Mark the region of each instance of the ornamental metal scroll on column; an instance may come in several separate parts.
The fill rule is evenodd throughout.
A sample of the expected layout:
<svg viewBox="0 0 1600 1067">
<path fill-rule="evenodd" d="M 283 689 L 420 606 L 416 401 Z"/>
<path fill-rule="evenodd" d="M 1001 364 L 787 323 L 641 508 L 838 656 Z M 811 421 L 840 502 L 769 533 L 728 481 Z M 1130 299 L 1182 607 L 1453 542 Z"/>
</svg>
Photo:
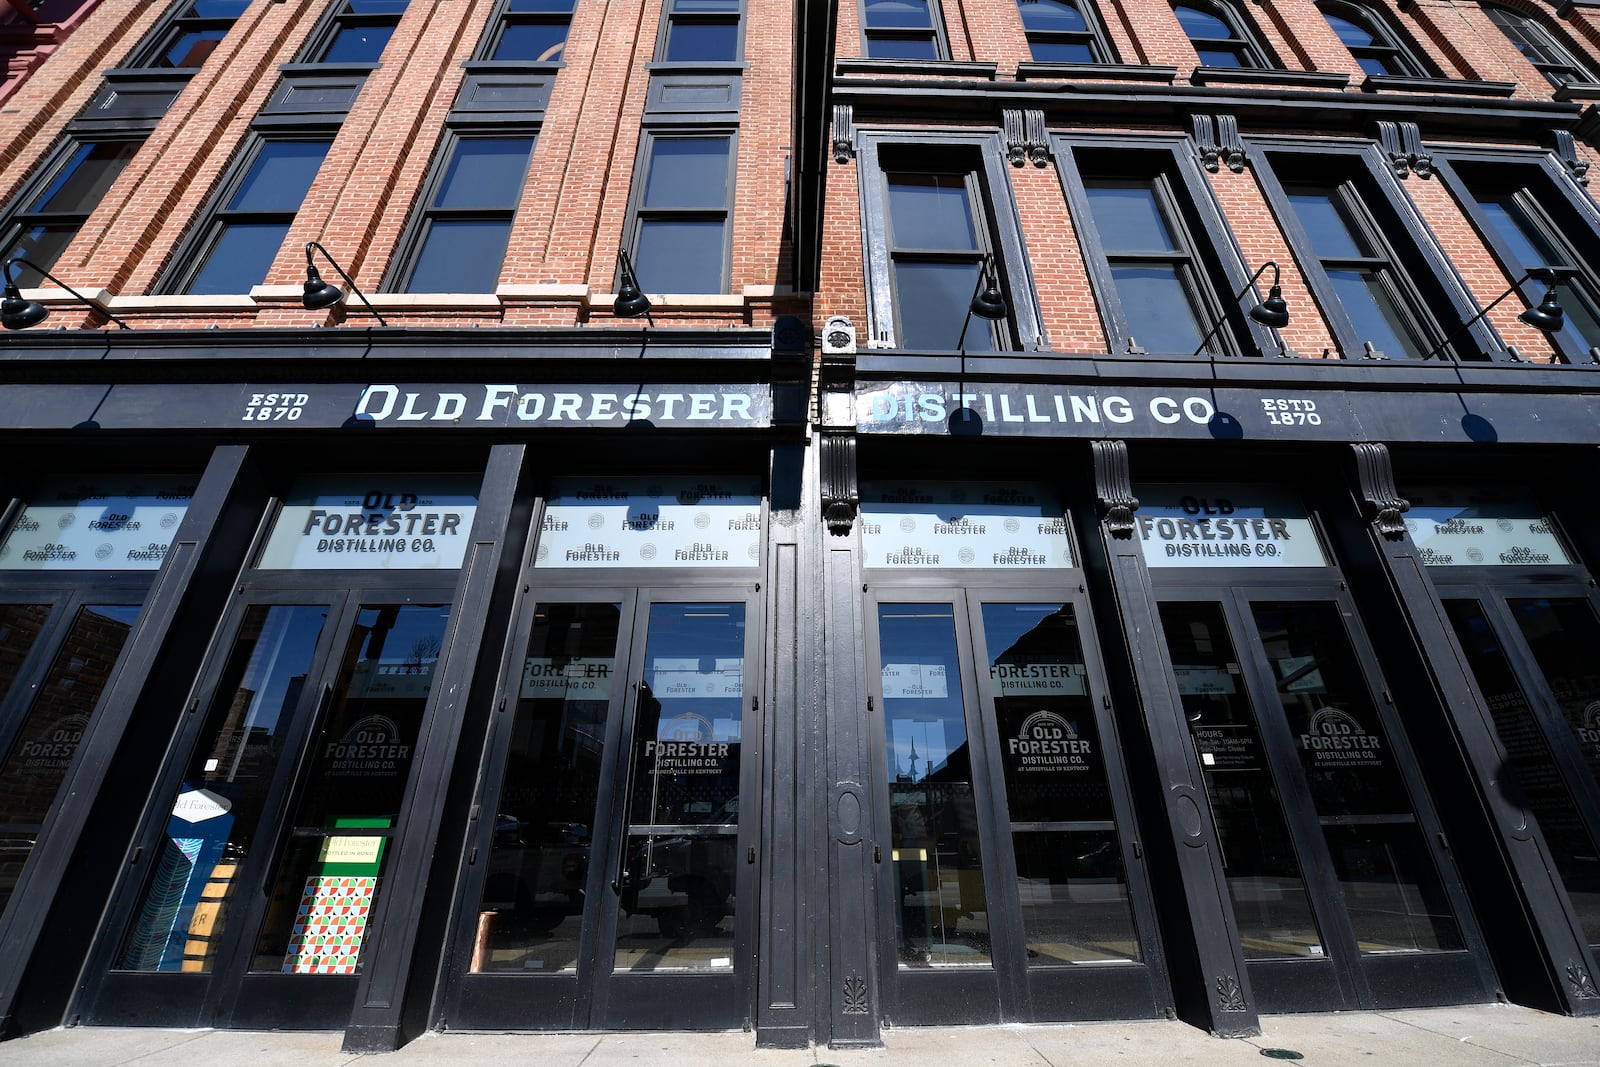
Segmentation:
<svg viewBox="0 0 1600 1067">
<path fill-rule="evenodd" d="M 1236 118 L 1231 115 L 1213 115 L 1198 114 L 1190 116 L 1191 134 L 1202 166 L 1210 173 L 1219 173 L 1220 166 L 1225 164 L 1232 173 L 1241 173 L 1245 170 L 1246 157 Z"/>
<path fill-rule="evenodd" d="M 1139 502 L 1132 492 L 1130 471 L 1126 442 L 1119 440 L 1098 440 L 1091 442 L 1097 498 L 1107 529 L 1114 538 L 1130 539 L 1134 531 L 1134 512 L 1139 508 Z"/>
<path fill-rule="evenodd" d="M 1030 160 L 1035 167 L 1044 168 L 1049 162 L 1051 157 L 1044 113 L 1041 109 L 1006 109 L 1002 113 L 1004 135 L 1008 160 L 1013 167 L 1021 167 Z"/>
<path fill-rule="evenodd" d="M 1409 501 L 1400 496 L 1394 481 L 1391 460 L 1385 444 L 1374 442 L 1362 442 L 1351 445 L 1357 464 L 1357 475 L 1362 498 L 1373 510 L 1372 520 L 1377 530 L 1388 540 L 1399 540 L 1407 532 L 1403 515 L 1410 508 Z"/>
</svg>

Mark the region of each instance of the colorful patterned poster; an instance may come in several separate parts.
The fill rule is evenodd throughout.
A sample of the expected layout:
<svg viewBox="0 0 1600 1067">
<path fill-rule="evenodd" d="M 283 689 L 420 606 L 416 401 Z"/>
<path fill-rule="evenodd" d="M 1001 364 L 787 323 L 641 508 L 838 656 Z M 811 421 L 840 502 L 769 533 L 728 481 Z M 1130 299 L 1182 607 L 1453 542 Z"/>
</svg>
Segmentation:
<svg viewBox="0 0 1600 1067">
<path fill-rule="evenodd" d="M 284 973 L 309 974 L 358 974 L 361 951 L 379 881 L 386 837 L 372 833 L 351 833 L 326 836 L 304 887 L 291 930 L 282 968 Z M 346 818 L 333 820 L 335 829 L 388 829 L 391 821 L 380 818 Z"/>
</svg>

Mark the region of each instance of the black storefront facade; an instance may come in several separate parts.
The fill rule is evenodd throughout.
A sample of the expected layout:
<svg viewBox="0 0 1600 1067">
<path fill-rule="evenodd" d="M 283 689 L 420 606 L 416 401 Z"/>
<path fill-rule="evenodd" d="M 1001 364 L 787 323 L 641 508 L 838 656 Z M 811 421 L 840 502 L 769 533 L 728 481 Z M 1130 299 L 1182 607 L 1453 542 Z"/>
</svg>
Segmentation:
<svg viewBox="0 0 1600 1067">
<path fill-rule="evenodd" d="M 224 346 L 215 332 L 7 337 L 7 481 L 6 545 L 30 558 L 0 571 L 9 625 L 30 635 L 3 700 L 9 769 L 26 749 L 33 791 L 6 819 L 14 882 L 0 937 L 19 966 L 0 982 L 10 1032 L 74 1022 L 344 1029 L 351 1049 L 389 1048 L 425 1029 L 750 1028 L 762 1044 L 873 1043 L 882 1026 L 1176 1015 L 1220 1035 L 1251 1032 L 1259 1013 L 1511 1000 L 1590 1015 L 1599 913 L 1596 681 L 1584 654 L 1597 628 L 1593 480 L 1600 408 L 1594 368 L 1490 363 L 1424 365 L 829 352 L 814 399 L 809 331 L 761 331 L 256 331 Z"/>
</svg>

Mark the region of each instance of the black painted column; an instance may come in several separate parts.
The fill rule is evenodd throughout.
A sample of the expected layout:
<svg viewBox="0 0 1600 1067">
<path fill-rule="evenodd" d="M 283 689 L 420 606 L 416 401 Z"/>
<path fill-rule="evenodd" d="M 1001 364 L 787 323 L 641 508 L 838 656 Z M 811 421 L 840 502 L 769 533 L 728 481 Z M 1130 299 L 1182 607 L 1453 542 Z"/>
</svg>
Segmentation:
<svg viewBox="0 0 1600 1067">
<path fill-rule="evenodd" d="M 1219 843 L 1187 722 L 1162 640 L 1157 605 L 1133 519 L 1138 503 L 1132 493 L 1126 445 L 1123 441 L 1092 441 L 1095 490 L 1102 514 L 1098 528 L 1114 609 L 1114 626 L 1120 629 L 1135 684 L 1126 698 L 1138 701 L 1161 795 L 1139 804 L 1143 811 L 1159 810 L 1166 821 L 1166 840 L 1160 840 L 1154 825 L 1146 836 L 1154 873 L 1166 868 L 1174 877 L 1156 880 L 1157 906 L 1165 921 L 1165 944 L 1179 1017 L 1218 1036 L 1250 1036 L 1260 1030 L 1231 907 Z"/>
<path fill-rule="evenodd" d="M 1355 481 L 1370 518 L 1365 531 L 1372 550 L 1380 557 L 1395 599 L 1394 611 L 1409 627 L 1430 682 L 1470 772 L 1475 796 L 1460 798 L 1452 806 L 1457 825 L 1462 825 L 1464 805 L 1482 806 L 1485 833 L 1472 840 L 1475 904 L 1486 932 L 1499 942 L 1502 967 L 1513 966 L 1516 978 L 1534 987 L 1507 991 L 1516 999 L 1576 1015 L 1600 1015 L 1600 1006 L 1582 927 L 1568 902 L 1547 845 L 1532 814 L 1506 779 L 1509 770 L 1493 722 L 1431 579 L 1401 516 L 1410 506 L 1396 491 L 1387 446 L 1376 443 L 1354 443 Z M 1484 850 L 1493 850 L 1499 862 L 1488 862 Z"/>
<path fill-rule="evenodd" d="M 442 934 L 447 925 L 427 922 L 426 904 L 447 907 L 451 888 L 437 883 L 452 878 L 433 862 L 470 689 L 480 662 L 497 664 L 507 636 L 508 597 L 494 597 L 502 576 L 511 584 L 527 534 L 527 513 L 517 510 L 520 483 L 525 476 L 526 445 L 496 445 L 491 451 L 439 661 L 439 666 L 419 731 L 415 767 L 400 813 L 401 836 L 395 842 L 384 880 L 391 888 L 380 896 L 374 911 L 353 1010 L 342 1048 L 347 1052 L 393 1051 L 410 1036 L 420 1012 L 405 1010 L 433 994 L 439 945 L 419 946 L 419 927 Z M 485 641 L 492 645 L 493 655 L 484 654 Z"/>
<path fill-rule="evenodd" d="M 248 446 L 223 446 L 214 451 L 109 678 L 13 896 L 13 904 L 0 924 L 0 1036 L 59 1025 L 73 995 L 75 983 L 168 739 L 183 712 L 183 695 L 201 665 L 211 632 L 225 604 L 267 497 Z"/>
<path fill-rule="evenodd" d="M 827 807 L 818 853 L 821 898 L 828 901 L 824 956 L 819 956 L 818 985 L 828 991 L 819 1004 L 818 1035 L 833 1047 L 878 1046 L 880 1007 L 876 877 L 882 869 L 872 838 L 874 792 L 869 739 L 873 723 L 868 708 L 859 544 L 854 525 L 859 504 L 853 400 L 854 332 L 844 341 L 824 342 L 821 397 L 821 431 L 817 440 L 821 504 L 821 554 L 824 691 L 819 726 L 820 750 L 826 753 L 822 784 Z M 827 331 L 843 332 L 838 320 L 830 320 Z"/>
</svg>

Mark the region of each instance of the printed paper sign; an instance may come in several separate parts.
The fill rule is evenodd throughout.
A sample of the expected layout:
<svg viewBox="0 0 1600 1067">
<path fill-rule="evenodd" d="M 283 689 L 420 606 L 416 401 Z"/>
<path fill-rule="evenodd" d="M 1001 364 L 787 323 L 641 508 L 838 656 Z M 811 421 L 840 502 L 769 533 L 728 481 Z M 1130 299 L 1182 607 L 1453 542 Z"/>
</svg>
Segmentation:
<svg viewBox="0 0 1600 1067">
<path fill-rule="evenodd" d="M 1134 487 L 1139 506 L 1133 517 L 1148 567 L 1233 567 L 1266 568 L 1326 566 L 1326 562 L 1304 507 L 1291 493 L 1271 487 L 1251 485 L 1143 484 Z"/>
<path fill-rule="evenodd" d="M 318 861 L 324 863 L 376 863 L 379 857 L 384 838 L 376 836 L 335 836 L 325 838 L 318 856 Z"/>
<path fill-rule="evenodd" d="M 81 570 L 151 571 L 159 569 L 192 499 L 194 486 L 179 479 L 139 479 L 120 477 L 101 477 L 54 484 L 32 497 L 0 545 L 0 569 L 30 571 Z"/>
<path fill-rule="evenodd" d="M 882 684 L 885 699 L 942 699 L 948 696 L 945 664 L 885 663 L 882 669 Z"/>
<path fill-rule="evenodd" d="M 1529 496 L 1512 492 L 1423 488 L 1406 494 L 1411 506 L 1405 517 L 1406 527 L 1426 566 L 1509 566 L 1569 565 L 1571 561 L 1548 518 Z"/>
<path fill-rule="evenodd" d="M 612 480 L 558 479 L 540 528 L 535 567 L 548 569 L 698 567 L 734 568 L 760 565 L 763 522 L 763 489 L 757 481 L 736 478 L 712 480 L 684 479 L 618 479 Z"/>
<path fill-rule="evenodd" d="M 318 569 L 455 569 L 462 563 L 476 511 L 477 480 L 469 476 L 408 475 L 376 478 L 342 475 L 300 479 L 283 505 L 258 565 L 263 569 L 313 570 Z"/>
<path fill-rule="evenodd" d="M 910 570 L 938 568 L 970 568 L 1002 570 L 1071 568 L 1073 561 L 1065 516 L 1052 493 L 1032 484 L 915 481 L 864 483 L 861 493 L 861 530 L 865 566 Z"/>
</svg>

